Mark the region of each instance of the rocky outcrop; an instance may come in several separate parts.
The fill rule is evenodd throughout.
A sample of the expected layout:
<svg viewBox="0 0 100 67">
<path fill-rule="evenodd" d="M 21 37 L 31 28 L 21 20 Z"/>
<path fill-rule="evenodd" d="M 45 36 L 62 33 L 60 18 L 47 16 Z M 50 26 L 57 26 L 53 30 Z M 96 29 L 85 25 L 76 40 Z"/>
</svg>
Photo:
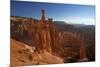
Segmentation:
<svg viewBox="0 0 100 67">
<path fill-rule="evenodd" d="M 22 43 L 24 42 L 17 41 L 13 39 L 11 39 L 11 65 L 12 67 L 17 66 L 31 65 L 44 64 L 56 64 L 63 63 L 63 59 L 60 58 L 56 56 L 54 56 L 50 53 L 45 51 L 46 50 L 39 52 L 35 51 L 35 48 L 27 45 L 28 44 Z"/>
<path fill-rule="evenodd" d="M 25 45 L 26 43 L 25 49 L 29 49 L 28 53 L 31 55 L 32 64 L 46 64 L 51 63 L 49 64 L 54 63 L 63 63 L 63 59 L 65 63 L 66 62 L 70 62 L 85 61 L 84 59 L 87 59 L 87 54 L 88 56 L 88 57 L 92 57 L 92 58 L 94 57 L 94 53 L 93 52 L 93 57 L 89 52 L 89 51 L 91 47 L 88 47 L 86 50 L 86 46 L 87 42 L 89 43 L 90 39 L 91 41 L 92 34 L 90 35 L 89 34 L 87 35 L 86 34 L 91 32 L 87 32 L 90 30 L 89 28 L 88 31 L 85 31 L 88 29 L 86 29 L 82 28 L 84 27 L 83 25 L 81 30 L 80 26 L 77 27 L 77 25 L 75 26 L 70 24 L 66 24 L 62 22 L 61 23 L 56 21 L 55 23 L 52 18 L 49 18 L 47 21 L 44 14 L 44 10 L 41 11 L 41 16 L 40 20 L 37 20 L 33 18 L 19 17 L 12 16 L 11 19 L 11 38 L 12 38 L 18 41 L 19 42 L 23 42 L 20 45 L 24 43 Z M 94 45 L 95 42 L 94 42 L 92 39 L 91 43 L 92 44 Z M 17 44 L 19 44 L 20 43 L 16 43 L 16 41 L 11 41 Z M 89 35 L 89 36 L 90 37 L 86 39 L 86 36 L 89 37 L 87 36 Z M 93 45 L 91 51 L 93 48 L 94 50 L 93 46 L 94 47 Z M 15 54 L 16 56 L 14 56 L 14 57 L 18 56 Z M 14 59 L 15 61 L 17 60 L 15 59 Z M 19 47 L 14 47 L 17 48 Z M 46 59 L 48 60 L 43 60 Z M 22 50 L 24 49 L 20 49 Z M 20 54 L 20 50 L 19 52 Z M 25 51 L 21 51 L 23 52 Z M 20 55 L 19 53 L 19 57 Z M 11 61 L 13 61 L 12 59 Z M 92 38 L 93 39 L 95 38 Z M 31 48 L 32 47 L 34 48 Z M 24 55 L 23 56 L 24 58 Z M 92 42 L 93 41 L 93 43 Z"/>
<path fill-rule="evenodd" d="M 10 62 L 12 67 L 15 66 L 29 65 L 33 64 L 30 58 L 31 58 L 31 56 L 34 51 L 35 50 L 31 49 L 33 48 L 24 43 L 19 41 L 17 41 L 13 39 L 11 39 L 11 53 L 10 60 L 11 58 Z"/>
</svg>

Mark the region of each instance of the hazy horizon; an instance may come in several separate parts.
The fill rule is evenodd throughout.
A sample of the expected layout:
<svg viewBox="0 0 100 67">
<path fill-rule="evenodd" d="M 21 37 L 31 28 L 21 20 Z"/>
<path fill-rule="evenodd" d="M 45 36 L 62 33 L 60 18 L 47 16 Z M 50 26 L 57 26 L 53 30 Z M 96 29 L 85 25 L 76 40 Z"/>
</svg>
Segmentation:
<svg viewBox="0 0 100 67">
<path fill-rule="evenodd" d="M 49 3 L 37 2 L 33 2 L 17 1 L 11 1 L 11 16 L 19 16 L 26 17 L 30 17 L 38 19 L 40 19 L 40 10 L 43 9 L 45 10 L 46 19 L 49 18 L 53 18 L 54 21 L 62 21 L 66 22 L 70 24 L 80 24 L 91 25 L 95 25 L 95 6 L 91 5 L 81 5 L 69 4 L 65 4 Z"/>
</svg>

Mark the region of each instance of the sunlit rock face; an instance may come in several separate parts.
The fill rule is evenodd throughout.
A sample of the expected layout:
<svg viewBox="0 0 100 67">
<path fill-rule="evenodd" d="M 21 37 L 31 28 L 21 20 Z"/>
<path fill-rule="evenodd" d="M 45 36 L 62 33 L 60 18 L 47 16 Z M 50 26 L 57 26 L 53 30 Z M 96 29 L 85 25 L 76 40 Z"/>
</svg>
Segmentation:
<svg viewBox="0 0 100 67">
<path fill-rule="evenodd" d="M 22 42 L 18 41 L 14 39 L 11 39 L 11 58 L 10 59 L 11 67 L 22 66 L 31 65 L 46 64 L 58 64 L 63 63 L 63 59 L 59 57 L 55 56 L 54 56 L 50 53 L 44 50 L 43 52 L 43 50 L 40 52 L 35 51 L 35 47 L 28 46 L 28 45 Z"/>
<path fill-rule="evenodd" d="M 37 21 L 33 19 L 27 18 L 18 17 L 18 20 L 17 17 L 11 17 L 11 23 L 12 21 L 11 26 L 12 24 L 11 31 L 12 29 L 11 37 L 15 38 L 19 40 L 25 41 L 27 43 L 31 44 L 31 46 L 36 46 L 36 50 L 38 51 L 45 50 L 51 53 L 53 49 L 54 50 L 57 48 L 61 49 L 61 46 L 62 42 L 61 44 L 62 39 L 62 35 L 61 32 L 59 32 L 56 28 L 55 30 L 55 25 L 54 27 L 52 19 L 48 19 L 48 20 L 45 19 L 44 10 L 41 10 L 41 17 L 40 21 Z M 58 45 L 55 45 L 56 44 Z"/>
<path fill-rule="evenodd" d="M 41 10 L 41 15 L 40 20 L 36 20 L 35 18 L 29 18 L 16 16 L 12 16 L 11 19 L 11 38 L 15 39 L 16 40 L 24 43 L 31 47 L 34 47 L 35 50 L 33 51 L 40 54 L 45 52 L 49 53 L 48 55 L 52 56 L 61 58 L 61 60 L 65 60 L 60 62 L 60 63 L 67 62 L 71 62 L 84 61 L 88 61 L 88 58 L 93 58 L 95 53 L 94 47 L 95 41 L 94 43 L 94 38 L 92 36 L 94 34 L 91 34 L 91 36 L 87 33 L 89 32 L 87 31 L 84 32 L 84 28 L 81 29 L 81 28 L 74 27 L 74 25 L 66 24 L 62 22 L 61 24 L 61 22 L 53 21 L 53 19 L 52 18 L 48 18 L 48 21 L 45 16 L 45 11 L 43 10 Z M 88 47 L 87 43 L 92 44 L 94 45 L 90 47 Z M 91 53 L 88 51 L 92 50 L 94 53 Z M 35 54 L 33 53 L 32 55 L 36 57 L 37 58 Z M 86 38 L 88 37 L 88 34 L 90 38 Z M 88 29 L 91 30 L 91 29 L 92 28 Z M 91 43 L 88 42 L 91 41 Z M 82 29 L 83 31 L 81 31 Z M 91 39 L 92 37 L 92 41 Z M 33 58 L 34 61 L 34 57 Z M 58 61 L 57 63 L 59 63 Z M 42 56 L 43 58 L 43 55 Z"/>
</svg>

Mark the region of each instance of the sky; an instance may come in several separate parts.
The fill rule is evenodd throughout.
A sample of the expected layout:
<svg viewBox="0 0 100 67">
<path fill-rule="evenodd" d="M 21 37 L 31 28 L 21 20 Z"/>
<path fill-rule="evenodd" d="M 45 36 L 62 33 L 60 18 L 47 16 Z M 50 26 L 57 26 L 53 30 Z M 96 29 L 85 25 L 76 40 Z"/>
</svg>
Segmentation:
<svg viewBox="0 0 100 67">
<path fill-rule="evenodd" d="M 74 24 L 82 24 L 91 25 L 95 25 L 95 6 L 93 5 L 82 5 L 70 4 L 66 4 L 50 3 L 37 2 L 33 2 L 17 1 L 11 1 L 11 13 L 10 11 L 11 16 L 19 16 L 26 17 L 30 17 L 38 19 L 40 19 L 40 13 L 41 9 L 44 9 L 45 11 L 46 19 L 51 18 L 53 18 L 54 21 L 63 21 L 67 23 Z"/>
</svg>

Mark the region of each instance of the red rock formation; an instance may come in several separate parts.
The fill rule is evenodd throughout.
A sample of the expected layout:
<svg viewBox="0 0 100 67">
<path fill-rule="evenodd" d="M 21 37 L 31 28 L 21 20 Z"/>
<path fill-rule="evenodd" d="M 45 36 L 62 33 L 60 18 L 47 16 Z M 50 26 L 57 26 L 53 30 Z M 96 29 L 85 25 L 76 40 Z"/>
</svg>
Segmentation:
<svg viewBox="0 0 100 67">
<path fill-rule="evenodd" d="M 11 62 L 10 66 L 13 67 L 22 66 L 31 65 L 35 65 L 39 64 L 37 65 L 42 64 L 56 64 L 63 63 L 63 59 L 60 58 L 56 56 L 54 56 L 50 53 L 46 51 L 39 53 L 35 51 L 35 53 L 33 48 L 35 47 L 28 46 L 27 44 L 26 44 L 22 42 L 12 39 L 11 40 L 11 48 L 10 52 L 11 50 L 10 59 L 10 64 Z"/>
<path fill-rule="evenodd" d="M 72 33 L 72 32 L 63 32 L 64 39 L 63 39 L 64 41 L 63 42 L 66 45 L 64 46 L 66 49 L 64 49 L 65 52 L 64 52 L 65 53 L 64 56 L 68 57 L 69 56 L 73 55 L 73 56 L 79 56 L 79 58 L 82 61 L 82 60 L 85 61 L 84 59 L 86 59 L 88 57 L 86 56 L 86 51 L 85 51 L 85 43 L 82 37 L 78 33 L 75 32 L 75 33 Z M 67 50 L 69 50 L 69 52 Z M 68 48 L 68 49 L 67 49 Z M 67 49 L 67 50 L 66 49 Z M 66 52 L 67 51 L 67 52 Z"/>
<path fill-rule="evenodd" d="M 27 18 L 15 20 L 17 23 L 18 21 L 18 26 L 17 24 L 18 28 L 17 31 L 21 33 L 23 35 L 23 32 L 26 31 L 27 31 L 27 35 L 24 35 L 25 36 L 29 36 L 27 37 L 31 38 L 33 46 L 37 47 L 36 48 L 36 51 L 40 52 L 42 51 L 46 51 L 53 54 L 54 55 L 56 55 L 62 57 L 67 56 L 65 57 L 70 57 L 72 55 L 79 55 L 80 59 L 86 58 L 86 54 L 84 44 L 84 39 L 83 41 L 81 35 L 80 37 L 78 33 L 74 32 L 75 33 L 71 32 L 63 31 L 64 32 L 59 31 L 55 26 L 53 22 L 53 19 L 49 18 L 50 19 L 46 20 L 45 15 L 45 11 L 43 10 L 41 10 L 41 16 L 39 21 L 38 22 L 33 19 L 29 18 L 31 19 L 27 19 Z M 14 19 L 13 17 L 12 19 Z"/>
<path fill-rule="evenodd" d="M 40 44 L 37 45 L 37 49 L 40 49 L 37 51 L 43 50 L 47 50 L 45 51 L 51 52 L 51 39 L 49 30 L 49 26 L 46 22 L 44 12 L 44 10 L 41 10 L 41 18 L 37 26 L 38 26 L 36 32 L 37 39 L 39 40 Z"/>
</svg>

